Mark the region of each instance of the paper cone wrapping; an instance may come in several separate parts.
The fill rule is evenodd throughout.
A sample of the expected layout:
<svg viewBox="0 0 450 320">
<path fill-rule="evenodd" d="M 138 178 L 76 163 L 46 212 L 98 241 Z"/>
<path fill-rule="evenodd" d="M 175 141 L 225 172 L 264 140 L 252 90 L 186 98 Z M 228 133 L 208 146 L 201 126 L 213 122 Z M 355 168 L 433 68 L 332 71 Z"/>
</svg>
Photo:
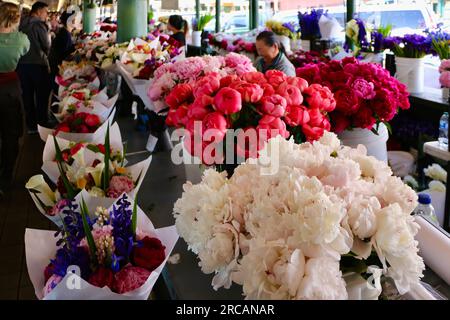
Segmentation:
<svg viewBox="0 0 450 320">
<path fill-rule="evenodd" d="M 37 298 L 47 300 L 73 300 L 77 299 L 82 300 L 146 300 L 149 296 L 152 289 L 164 267 L 178 239 L 178 235 L 175 226 L 155 229 L 152 223 L 141 209 L 137 207 L 138 212 L 137 217 L 137 228 L 145 233 L 158 238 L 165 247 L 165 253 L 166 257 L 162 264 L 152 272 L 146 282 L 139 288 L 124 294 L 118 294 L 113 292 L 107 287 L 101 288 L 93 286 L 75 274 L 68 273 L 63 279 L 47 296 L 43 297 L 43 289 L 45 285 L 44 271 L 50 260 L 54 258 L 57 250 L 56 242 L 57 240 L 54 236 L 54 231 L 30 229 L 25 229 L 25 241 L 26 261 L 29 275 L 34 287 Z M 98 204 L 98 198 L 93 198 L 85 193 L 83 197 L 90 212 L 95 212 L 95 209 Z M 130 195 L 128 200 L 133 204 L 133 197 Z M 111 209 L 111 205 L 106 207 Z"/>
<path fill-rule="evenodd" d="M 70 89 L 70 86 L 76 84 L 76 87 L 72 89 L 75 89 L 84 86 L 84 83 L 82 82 L 72 82 L 67 84 L 69 85 L 63 85 L 59 83 L 55 80 L 59 85 L 58 92 L 58 96 L 60 97 L 64 96 L 64 92 Z M 91 90 L 99 89 L 100 85 L 100 81 L 98 77 L 97 76 L 94 80 L 87 84 L 86 83 L 87 88 L 88 88 Z"/>
<path fill-rule="evenodd" d="M 116 111 L 113 107 L 110 114 L 109 113 L 108 121 L 106 121 L 93 133 L 75 133 L 59 132 L 56 136 L 70 141 L 77 142 L 91 142 L 99 136 L 105 136 L 108 123 L 112 125 Z M 40 137 L 42 141 L 46 142 L 49 135 L 53 135 L 54 129 L 43 127 L 38 124 L 38 130 Z"/>
</svg>

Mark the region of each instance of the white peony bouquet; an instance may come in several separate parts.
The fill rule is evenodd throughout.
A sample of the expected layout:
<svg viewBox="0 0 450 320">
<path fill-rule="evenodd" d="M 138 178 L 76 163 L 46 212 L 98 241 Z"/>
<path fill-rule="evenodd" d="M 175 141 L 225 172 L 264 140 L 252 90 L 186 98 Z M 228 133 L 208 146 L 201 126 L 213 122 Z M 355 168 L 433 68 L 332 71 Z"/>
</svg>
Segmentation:
<svg viewBox="0 0 450 320">
<path fill-rule="evenodd" d="M 263 151 L 258 164 L 251 160 L 237 167 L 231 179 L 211 169 L 205 171 L 201 183 L 194 185 L 187 181 L 182 196 L 175 204 L 174 211 L 178 232 L 200 260 L 199 265 L 205 274 L 215 273 L 212 283 L 215 290 L 221 287 L 229 288 L 232 282 L 242 285 L 243 295 L 248 299 L 333 299 L 378 298 L 382 291 L 380 281 L 382 276 L 392 278 L 400 294 L 406 293 L 418 283 L 424 269 L 423 259 L 418 255 L 418 244 L 414 237 L 419 228 L 410 214 L 417 205 L 417 194 L 393 174 L 386 164 L 366 154 L 364 145 L 354 149 L 342 146 L 334 133 L 327 133 L 318 141 L 298 145 L 279 137 L 269 140 Z M 265 174 L 261 162 L 278 169 L 271 175 Z M 355 276 L 360 286 L 355 294 Z"/>
</svg>

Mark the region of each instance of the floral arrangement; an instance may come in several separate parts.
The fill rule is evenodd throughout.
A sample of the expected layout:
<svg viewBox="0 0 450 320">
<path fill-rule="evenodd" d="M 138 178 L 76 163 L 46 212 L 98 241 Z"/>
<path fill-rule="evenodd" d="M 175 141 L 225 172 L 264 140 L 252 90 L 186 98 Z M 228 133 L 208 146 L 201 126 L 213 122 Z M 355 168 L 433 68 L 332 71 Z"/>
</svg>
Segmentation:
<svg viewBox="0 0 450 320">
<path fill-rule="evenodd" d="M 321 38 L 321 34 L 319 24 L 320 17 L 325 14 L 326 14 L 323 9 L 312 9 L 309 13 L 307 12 L 304 13 L 298 12 L 299 26 L 300 24 L 301 40 L 312 40 Z"/>
<path fill-rule="evenodd" d="M 219 56 L 212 56 L 192 57 L 174 62 L 164 64 L 157 69 L 154 74 L 154 80 L 151 84 L 148 91 L 148 95 L 151 101 L 153 101 L 155 109 L 158 112 L 167 108 L 165 101 L 166 97 L 177 84 L 194 84 L 199 78 L 212 73 L 217 73 L 223 76 L 236 74 L 241 75 L 247 72 L 256 71 L 251 61 L 248 57 L 234 53 L 228 53 L 225 57 Z"/>
<path fill-rule="evenodd" d="M 268 29 L 275 33 L 276 35 L 289 37 L 292 36 L 291 31 L 286 25 L 278 21 L 272 20 L 267 20 L 265 24 L 267 29 Z"/>
<path fill-rule="evenodd" d="M 127 49 L 121 58 L 121 62 L 125 65 L 126 69 L 131 73 L 134 78 L 139 79 L 144 79 L 148 80 L 154 76 L 154 71 L 162 65 L 170 61 L 182 52 L 177 43 L 171 41 L 167 38 L 161 36 L 148 42 L 138 38 L 131 41 Z"/>
<path fill-rule="evenodd" d="M 388 37 L 384 39 L 383 44 L 384 47 L 391 50 L 395 55 L 399 57 L 412 58 L 422 58 L 426 55 L 432 53 L 432 41 L 430 37 L 426 37 L 418 34 L 412 34 L 408 35 L 404 35 L 403 37 Z"/>
<path fill-rule="evenodd" d="M 29 273 L 39 299 L 138 299 L 143 300 L 147 299 L 178 237 L 173 227 L 155 229 L 150 221 L 128 194 L 122 194 L 111 206 L 98 205 L 88 194 L 84 193 L 75 200 L 67 202 L 63 209 L 63 227 L 56 234 L 52 231 L 27 229 L 25 233 L 26 256 L 28 268 L 39 271 Z M 82 284 L 78 290 L 72 290 L 66 285 L 76 277 Z"/>
<path fill-rule="evenodd" d="M 113 44 L 102 50 L 97 50 L 96 54 L 95 54 L 97 59 L 98 63 L 97 63 L 99 67 L 104 69 L 109 67 L 115 63 L 115 62 L 120 60 L 121 57 L 124 53 L 129 43 L 128 42 L 124 42 L 124 43 L 117 44 Z"/>
<path fill-rule="evenodd" d="M 450 59 L 446 59 L 441 62 L 441 64 L 439 68 L 440 75 L 439 80 L 442 87 L 446 88 L 450 88 Z"/>
<path fill-rule="evenodd" d="M 433 55 L 437 55 L 441 60 L 450 59 L 450 34 L 440 29 L 436 29 L 438 30 L 427 32 L 429 38 L 431 38 L 432 48 L 432 53 Z"/>
<path fill-rule="evenodd" d="M 76 112 L 78 113 L 73 113 L 65 117 L 64 120 L 57 124 L 54 135 L 56 135 L 60 132 L 75 133 L 94 133 L 99 128 L 102 123 L 100 118 L 98 115 L 84 112 Z"/>
<path fill-rule="evenodd" d="M 223 149 L 226 155 L 226 148 L 234 148 L 237 155 L 242 158 L 257 157 L 257 152 L 270 137 L 280 135 L 286 138 L 293 136 L 296 142 L 316 140 L 322 136 L 325 131 L 330 130 L 330 124 L 326 114 L 334 110 L 336 103 L 330 90 L 317 84 L 309 85 L 303 78 L 289 77 L 277 70 L 269 70 L 264 74 L 257 72 L 246 73 L 239 77 L 235 75 L 223 77 L 214 73 L 204 76 L 192 85 L 182 84 L 175 86 L 165 100 L 170 108 L 165 122 L 170 126 L 186 128 L 189 133 L 185 138 L 184 143 L 187 150 L 190 154 L 199 158 L 207 165 L 229 163 L 229 159 L 224 159 L 216 152 L 208 155 L 208 149 Z M 225 144 L 227 129 L 242 130 L 241 137 L 237 136 L 237 143 L 230 146 Z M 255 133 L 257 141 L 247 143 L 244 136 L 251 131 Z M 218 134 L 214 139 L 206 138 L 208 129 L 215 129 Z M 202 133 L 195 128 L 196 122 L 201 123 Z M 196 140 L 201 141 L 201 145 L 197 144 Z"/>
<path fill-rule="evenodd" d="M 310 51 L 296 50 L 291 53 L 288 57 L 288 58 L 291 62 L 296 68 L 303 67 L 309 64 L 316 64 L 322 62 L 326 63 L 330 61 L 330 58 L 322 52 Z"/>
<path fill-rule="evenodd" d="M 327 63 L 311 64 L 297 69 L 297 75 L 311 83 L 317 83 L 329 87 L 334 94 L 336 102 L 336 109 L 330 114 L 332 130 L 337 133 L 353 128 L 363 128 L 376 131 L 378 123 L 382 122 L 386 123 L 393 119 L 399 109 L 406 109 L 410 108 L 406 86 L 393 77 L 380 65 L 372 63 L 362 63 L 353 58 L 346 58 L 341 61 L 331 61 Z"/>
<path fill-rule="evenodd" d="M 354 46 L 356 50 L 354 52 L 356 57 L 361 53 L 379 53 L 383 51 L 384 47 L 383 48 L 384 39 L 389 36 L 392 26 L 390 25 L 376 29 L 372 26 L 367 24 L 362 20 L 358 18 L 349 21 L 346 25 L 346 35 Z"/>
<path fill-rule="evenodd" d="M 208 33 L 208 40 L 210 45 L 217 47 L 228 52 L 241 53 L 245 53 L 256 54 L 256 46 L 254 41 L 247 41 L 240 37 L 235 35 L 230 35 L 216 34 Z"/>
<path fill-rule="evenodd" d="M 411 214 L 417 204 L 417 194 L 394 175 L 386 164 L 366 155 L 366 148 L 361 145 L 356 149 L 343 146 L 334 134 L 326 132 L 318 141 L 298 145 L 281 137 L 270 139 L 262 154 L 271 154 L 270 150 L 277 149 L 277 161 L 270 157 L 263 162 L 273 164 L 278 161 L 278 170 L 272 175 L 262 174 L 263 166 L 248 161 L 237 168 L 229 180 L 225 174 L 210 170 L 204 172 L 201 183 L 194 185 L 189 182 L 184 185 L 182 197 L 175 203 L 173 212 L 179 234 L 187 242 L 189 249 L 198 256 L 201 269 L 205 274 L 216 273 L 211 283 L 215 290 L 221 287 L 229 288 L 233 282 L 242 286 L 243 295 L 248 299 L 354 299 L 352 287 L 346 283 L 350 275 L 360 277 L 366 289 L 365 279 L 372 275 L 373 287 L 366 298 L 377 299 L 381 292 L 380 277 L 391 277 L 401 295 L 419 282 L 425 267 L 422 259 L 418 254 L 418 244 L 414 237 L 419 228 Z"/>
<path fill-rule="evenodd" d="M 192 23 L 194 32 L 195 31 L 203 31 L 206 26 L 214 17 L 214 16 L 210 14 L 205 14 L 207 15 L 202 15 L 198 20 L 195 18 L 193 19 L 193 23 Z"/>
<path fill-rule="evenodd" d="M 55 79 L 57 83 L 61 86 L 67 87 L 75 81 L 84 82 L 92 82 L 96 78 L 97 74 L 95 68 L 93 64 L 84 60 L 80 62 L 70 61 L 63 61 L 59 68 L 59 74 Z"/>
<path fill-rule="evenodd" d="M 293 40 L 297 40 L 301 38 L 301 34 L 299 26 L 296 23 L 292 22 L 284 22 L 282 26 L 290 31 L 288 37 Z"/>
<path fill-rule="evenodd" d="M 109 127 L 108 128 L 103 146 L 104 152 L 96 152 L 89 154 L 86 148 L 81 148 L 69 151 L 76 151 L 66 162 L 64 154 L 61 150 L 57 138 L 53 138 L 56 155 L 55 157 L 59 172 L 56 183 L 56 191 L 52 190 L 45 181 L 42 175 L 37 175 L 30 178 L 26 186 L 41 213 L 47 216 L 56 216 L 60 214 L 61 210 L 61 206 L 66 204 L 68 200 L 72 200 L 83 189 L 87 190 L 92 196 L 99 197 L 116 198 L 124 192 L 134 194 L 140 185 L 140 183 L 148 168 L 151 158 L 127 168 L 124 165 L 125 154 L 121 156 L 113 153 L 110 146 Z"/>
</svg>

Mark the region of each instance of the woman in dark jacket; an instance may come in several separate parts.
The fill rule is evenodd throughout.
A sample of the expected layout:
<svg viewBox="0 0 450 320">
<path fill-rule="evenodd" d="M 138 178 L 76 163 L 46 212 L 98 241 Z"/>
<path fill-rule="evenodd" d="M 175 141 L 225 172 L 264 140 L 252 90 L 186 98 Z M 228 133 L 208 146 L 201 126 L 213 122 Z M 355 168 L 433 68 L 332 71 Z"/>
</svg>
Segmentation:
<svg viewBox="0 0 450 320">
<path fill-rule="evenodd" d="M 186 36 L 188 32 L 188 25 L 186 21 L 179 15 L 171 15 L 169 18 L 168 22 L 167 29 L 172 32 L 171 38 L 177 41 L 182 46 L 186 45 Z"/>
<path fill-rule="evenodd" d="M 258 71 L 265 73 L 268 70 L 278 70 L 283 72 L 289 76 L 295 76 L 296 74 L 295 68 L 291 62 L 289 61 L 284 52 L 284 49 L 277 39 L 275 34 L 271 31 L 264 31 L 259 33 L 256 39 L 256 48 L 259 56 L 255 62 L 255 65 Z"/>
<path fill-rule="evenodd" d="M 23 133 L 23 109 L 22 94 L 19 78 L 15 70 L 17 66 L 19 59 L 29 51 L 30 46 L 30 42 L 27 36 L 21 32 L 16 31 L 18 27 L 20 19 L 20 15 L 18 6 L 14 4 L 6 2 L 7 3 L 0 3 L 0 102 L 0 125 L 1 147 L 1 160 L 0 197 L 3 197 L 3 192 L 9 189 L 11 184 L 16 160 L 19 149 L 19 139 Z"/>
</svg>

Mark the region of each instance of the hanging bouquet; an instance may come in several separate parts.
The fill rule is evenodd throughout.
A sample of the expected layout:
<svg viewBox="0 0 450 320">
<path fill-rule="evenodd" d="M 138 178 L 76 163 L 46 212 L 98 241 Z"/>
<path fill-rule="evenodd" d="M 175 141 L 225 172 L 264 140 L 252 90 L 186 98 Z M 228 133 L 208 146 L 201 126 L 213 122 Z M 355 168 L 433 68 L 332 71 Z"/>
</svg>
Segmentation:
<svg viewBox="0 0 450 320">
<path fill-rule="evenodd" d="M 310 40 L 319 39 L 322 37 L 319 25 L 319 21 L 322 15 L 325 14 L 323 9 L 312 9 L 309 13 L 307 12 L 304 13 L 298 12 L 299 26 L 300 24 L 301 40 Z"/>
<path fill-rule="evenodd" d="M 265 141 L 279 134 L 285 138 L 292 136 L 296 142 L 316 140 L 322 136 L 324 132 L 330 129 L 327 113 L 334 110 L 336 103 L 331 92 L 328 88 L 315 84 L 309 86 L 303 78 L 289 77 L 280 71 L 270 70 L 264 74 L 257 72 L 246 73 L 239 77 L 235 75 L 222 77 L 215 73 L 204 76 L 192 85 L 186 84 L 177 84 L 165 99 L 166 103 L 170 108 L 166 120 L 167 125 L 186 129 L 186 135 L 184 141 L 184 146 L 191 155 L 200 159 L 205 165 L 222 165 L 236 159 L 225 159 L 225 156 L 231 147 L 234 154 L 243 159 L 250 157 L 255 158 Z M 238 134 L 231 141 L 226 137 L 228 129 L 232 129 Z M 250 138 L 253 133 L 255 139 Z"/>
<path fill-rule="evenodd" d="M 309 64 L 316 64 L 322 62 L 326 63 L 330 61 L 330 58 L 326 55 L 320 52 L 312 51 L 295 50 L 287 57 L 296 68 L 303 67 Z"/>
<path fill-rule="evenodd" d="M 422 58 L 426 55 L 432 53 L 432 42 L 431 38 L 416 34 L 411 34 L 409 35 L 405 35 L 402 37 L 388 37 L 384 39 L 383 44 L 384 47 L 391 50 L 395 55 L 399 57 L 412 58 Z"/>
<path fill-rule="evenodd" d="M 148 94 L 150 100 L 154 102 L 155 110 L 158 112 L 167 108 L 165 101 L 166 97 L 177 84 L 186 84 L 193 85 L 199 78 L 212 73 L 217 73 L 223 76 L 236 74 L 239 76 L 247 72 L 256 71 L 251 61 L 248 57 L 234 53 L 228 53 L 225 57 L 219 56 L 212 56 L 192 57 L 171 63 L 167 63 L 158 68 L 155 72 L 154 76 L 154 80 L 149 87 Z"/>
<path fill-rule="evenodd" d="M 121 58 L 121 62 L 129 73 L 131 73 L 134 78 L 147 80 L 153 77 L 156 69 L 162 65 L 170 61 L 179 55 L 182 51 L 177 45 L 172 43 L 166 37 L 160 37 L 147 42 L 139 38 L 137 38 L 131 41 L 126 51 Z"/>
<path fill-rule="evenodd" d="M 237 35 L 225 34 L 215 34 L 209 33 L 208 38 L 209 44 L 223 50 L 228 52 L 256 54 L 256 48 L 255 41 L 248 41 Z"/>
<path fill-rule="evenodd" d="M 392 277 L 399 292 L 403 294 L 418 284 L 425 266 L 418 252 L 417 242 L 414 238 L 419 228 L 411 214 L 417 204 L 417 194 L 396 177 L 385 163 L 366 155 L 366 148 L 361 145 L 356 149 L 342 146 L 334 134 L 326 132 L 320 140 L 310 143 L 296 144 L 281 137 L 270 139 L 261 154 L 275 154 L 269 150 L 276 150 L 277 157 L 264 157 L 263 162 L 278 168 L 274 175 L 262 174 L 265 167 L 248 161 L 237 168 L 231 178 L 227 179 L 225 174 L 210 170 L 205 171 L 201 183 L 193 185 L 189 182 L 184 185 L 182 197 L 175 203 L 173 212 L 178 232 L 187 243 L 190 250 L 198 256 L 200 269 L 206 274 L 215 274 L 211 284 L 216 291 L 219 287 L 229 288 L 233 282 L 242 286 L 243 295 L 248 299 L 377 299 L 382 291 L 380 280 L 385 277 Z"/>
<path fill-rule="evenodd" d="M 446 59 L 441 62 L 439 69 L 440 76 L 439 79 L 440 83 L 443 88 L 450 88 L 450 59 Z"/>
<path fill-rule="evenodd" d="M 53 137 L 56 159 L 59 175 L 56 182 L 56 191 L 52 190 L 45 181 L 42 175 L 37 175 L 30 178 L 26 186 L 39 211 L 53 221 L 58 220 L 58 216 L 61 212 L 61 207 L 67 203 L 67 200 L 72 200 L 82 189 L 86 190 L 94 197 L 115 199 L 125 192 L 133 196 L 138 191 L 144 177 L 151 161 L 151 157 L 130 167 L 124 167 L 125 154 L 121 156 L 121 162 L 111 161 L 116 158 L 112 154 L 109 137 L 109 126 L 105 138 L 104 148 L 105 153 L 93 153 L 83 147 L 72 156 L 73 160 L 71 164 L 65 161 L 60 147 L 55 137 Z M 48 176 L 54 176 L 51 172 Z"/>
<path fill-rule="evenodd" d="M 406 86 L 393 77 L 380 65 L 372 63 L 362 63 L 353 58 L 346 58 L 341 61 L 331 61 L 327 63 L 311 64 L 297 69 L 297 76 L 306 79 L 310 84 L 317 83 L 329 87 L 334 94 L 336 102 L 336 109 L 330 113 L 332 131 L 338 133 L 347 129 L 356 128 L 365 128 L 376 132 L 379 123 L 384 122 L 389 127 L 387 123 L 396 115 L 399 109 L 409 109 L 410 105 Z"/>
<path fill-rule="evenodd" d="M 84 192 L 73 201 L 68 201 L 64 207 L 63 228 L 55 234 L 54 231 L 27 229 L 25 233 L 26 260 L 29 274 L 38 298 L 49 300 L 82 299 L 133 299 L 146 300 L 161 272 L 178 238 L 174 227 L 155 229 L 150 221 L 128 194 L 122 194 L 112 205 L 104 206 Z"/>
</svg>

